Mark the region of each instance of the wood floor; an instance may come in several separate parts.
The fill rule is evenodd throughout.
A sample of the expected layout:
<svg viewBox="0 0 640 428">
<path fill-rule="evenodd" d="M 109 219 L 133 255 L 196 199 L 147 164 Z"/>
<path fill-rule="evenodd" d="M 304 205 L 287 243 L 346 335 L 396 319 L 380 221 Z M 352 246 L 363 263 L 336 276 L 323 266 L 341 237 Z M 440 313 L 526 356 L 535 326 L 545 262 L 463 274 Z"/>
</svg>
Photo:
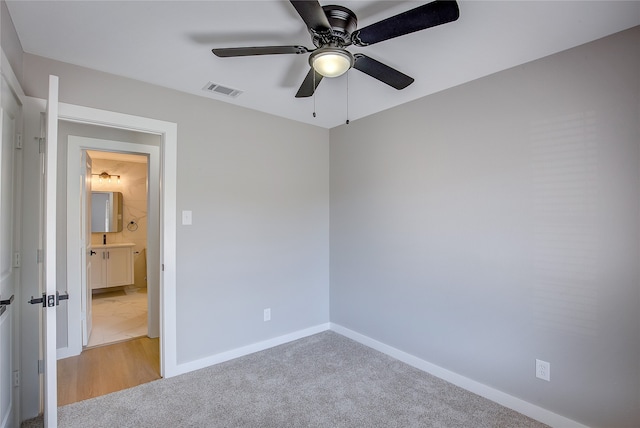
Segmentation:
<svg viewBox="0 0 640 428">
<path fill-rule="evenodd" d="M 58 405 L 60 406 L 95 397 L 146 383 L 160 378 L 159 361 L 159 340 L 144 337 L 113 344 L 84 350 L 81 355 L 57 361 L 58 375 Z"/>
</svg>

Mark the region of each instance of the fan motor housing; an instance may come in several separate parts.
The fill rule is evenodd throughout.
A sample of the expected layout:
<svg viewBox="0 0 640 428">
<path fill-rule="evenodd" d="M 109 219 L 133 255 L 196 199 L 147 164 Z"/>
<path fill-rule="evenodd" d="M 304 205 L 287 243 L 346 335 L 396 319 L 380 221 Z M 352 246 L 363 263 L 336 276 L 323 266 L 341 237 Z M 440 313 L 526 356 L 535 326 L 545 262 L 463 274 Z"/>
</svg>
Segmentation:
<svg viewBox="0 0 640 428">
<path fill-rule="evenodd" d="M 357 17 L 351 10 L 345 7 L 337 5 L 328 5 L 322 7 L 331 27 L 331 34 L 313 34 L 313 43 L 318 47 L 329 46 L 344 47 L 351 44 L 350 36 L 352 32 L 356 30 L 357 26 Z"/>
</svg>

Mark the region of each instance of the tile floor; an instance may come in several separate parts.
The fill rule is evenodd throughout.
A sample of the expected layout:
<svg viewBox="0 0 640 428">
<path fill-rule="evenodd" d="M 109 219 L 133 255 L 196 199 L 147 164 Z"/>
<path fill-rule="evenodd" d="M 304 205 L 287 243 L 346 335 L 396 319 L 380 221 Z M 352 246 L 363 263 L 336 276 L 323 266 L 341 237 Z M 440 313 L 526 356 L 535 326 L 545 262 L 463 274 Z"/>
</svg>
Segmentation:
<svg viewBox="0 0 640 428">
<path fill-rule="evenodd" d="M 145 287 L 138 289 L 120 289 L 112 291 L 94 294 L 92 301 L 93 324 L 92 331 L 87 347 L 97 346 L 147 335 L 147 291 Z"/>
</svg>

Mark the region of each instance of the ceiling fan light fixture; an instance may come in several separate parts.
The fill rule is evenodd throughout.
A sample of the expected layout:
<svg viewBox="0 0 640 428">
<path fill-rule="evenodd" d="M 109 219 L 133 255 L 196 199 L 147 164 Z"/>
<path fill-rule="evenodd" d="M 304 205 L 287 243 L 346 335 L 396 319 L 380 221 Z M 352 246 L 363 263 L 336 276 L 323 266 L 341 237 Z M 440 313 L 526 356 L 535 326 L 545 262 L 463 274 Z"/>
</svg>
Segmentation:
<svg viewBox="0 0 640 428">
<path fill-rule="evenodd" d="M 326 47 L 317 50 L 312 53 L 309 59 L 309 61 L 314 70 L 325 77 L 337 77 L 343 74 L 353 66 L 354 59 L 350 52 L 340 48 Z"/>
</svg>

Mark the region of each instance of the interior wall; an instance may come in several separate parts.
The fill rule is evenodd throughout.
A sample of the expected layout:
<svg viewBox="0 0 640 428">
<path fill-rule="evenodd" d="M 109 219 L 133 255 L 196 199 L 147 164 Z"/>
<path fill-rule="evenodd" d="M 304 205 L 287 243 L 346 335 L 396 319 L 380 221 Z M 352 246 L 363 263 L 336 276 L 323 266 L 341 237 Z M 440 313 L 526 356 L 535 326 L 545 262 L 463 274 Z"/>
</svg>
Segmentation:
<svg viewBox="0 0 640 428">
<path fill-rule="evenodd" d="M 177 207 L 193 211 L 193 226 L 177 226 L 177 315 L 178 363 L 188 362 L 328 322 L 329 178 L 328 130 L 322 129 L 212 100 L 31 55 L 24 54 L 25 93 L 44 98 L 48 73 L 60 76 L 60 101 L 178 123 L 178 158 Z M 264 308 L 271 308 L 272 320 L 263 322 Z"/>
<path fill-rule="evenodd" d="M 0 44 L 17 79 L 22 85 L 23 69 L 23 52 L 21 43 L 19 39 L 14 25 L 6 4 L 5 0 L 0 0 Z"/>
<path fill-rule="evenodd" d="M 640 425 L 640 220 L 640 26 L 630 30 L 442 92 L 331 130 L 331 321 L 437 365 L 592 427 L 631 427 Z M 551 363 L 551 382 L 535 379 L 535 358 Z"/>
</svg>

